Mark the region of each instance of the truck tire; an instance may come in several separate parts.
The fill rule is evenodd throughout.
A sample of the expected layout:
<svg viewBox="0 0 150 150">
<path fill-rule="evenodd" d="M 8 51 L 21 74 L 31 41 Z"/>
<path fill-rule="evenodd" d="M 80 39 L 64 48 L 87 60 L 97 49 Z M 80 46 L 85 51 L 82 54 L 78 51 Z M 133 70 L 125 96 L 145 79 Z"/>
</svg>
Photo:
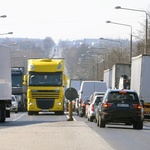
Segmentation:
<svg viewBox="0 0 150 150">
<path fill-rule="evenodd" d="M 64 111 L 58 111 L 54 113 L 56 114 L 54 115 L 64 115 Z"/>
<path fill-rule="evenodd" d="M 6 109 L 5 102 L 0 102 L 0 122 L 5 122 L 6 118 Z"/>
<path fill-rule="evenodd" d="M 28 115 L 33 115 L 33 112 L 29 111 L 28 110 Z"/>
</svg>

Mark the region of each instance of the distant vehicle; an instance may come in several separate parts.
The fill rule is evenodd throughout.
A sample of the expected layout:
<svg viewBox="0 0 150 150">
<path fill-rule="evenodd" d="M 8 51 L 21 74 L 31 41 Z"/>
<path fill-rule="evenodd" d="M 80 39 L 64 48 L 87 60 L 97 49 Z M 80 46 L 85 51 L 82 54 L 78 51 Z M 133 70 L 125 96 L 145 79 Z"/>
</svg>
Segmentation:
<svg viewBox="0 0 150 150">
<path fill-rule="evenodd" d="M 106 82 L 107 89 L 112 87 L 112 69 L 106 69 L 108 70 L 104 70 L 103 73 L 103 81 Z"/>
<path fill-rule="evenodd" d="M 150 116 L 150 89 L 149 91 L 150 87 L 150 68 L 149 70 L 150 62 L 150 55 L 147 55 L 143 54 L 145 55 L 140 55 L 132 58 L 131 73 L 131 89 L 136 90 L 141 101 L 142 100 L 143 100 L 144 106 L 144 115 L 145 119 L 148 118 L 149 120 Z"/>
<path fill-rule="evenodd" d="M 15 96 L 16 95 L 12 95 L 12 98 L 10 110 L 12 112 L 18 113 L 18 102 Z"/>
<path fill-rule="evenodd" d="M 126 75 L 121 75 L 120 79 L 119 80 L 119 89 L 130 89 L 130 78 Z"/>
<path fill-rule="evenodd" d="M 92 122 L 95 118 L 96 119 L 95 115 L 96 117 L 96 113 L 95 112 L 100 101 L 101 103 L 104 95 L 97 95 L 95 96 L 94 96 L 93 100 L 87 104 L 86 111 L 86 115 L 88 119 L 88 121 Z"/>
<path fill-rule="evenodd" d="M 89 96 L 85 96 L 81 102 L 79 102 L 78 113 L 79 111 L 79 116 L 82 117 L 85 115 L 86 104 L 87 105 L 89 101 L 90 96 L 89 98 Z"/>
<path fill-rule="evenodd" d="M 16 95 L 15 96 L 18 102 L 18 107 L 19 111 L 25 111 L 26 109 L 26 103 L 27 105 L 26 100 L 26 90 L 24 86 L 23 87 L 23 83 L 22 80 L 23 82 L 24 72 L 24 67 L 12 67 L 11 70 L 12 86 L 12 95 Z"/>
<path fill-rule="evenodd" d="M 124 74 L 129 77 L 131 76 L 131 65 L 129 64 L 116 63 L 112 68 L 112 84 L 111 88 L 114 89 L 116 88 L 117 90 L 119 87 L 119 80 L 122 74 L 123 75 Z"/>
<path fill-rule="evenodd" d="M 100 126 L 101 128 L 105 128 L 106 124 L 111 123 L 124 123 L 127 125 L 133 125 L 133 128 L 136 129 L 143 129 L 143 122 L 144 118 L 143 109 L 142 105 L 136 92 L 137 91 L 131 90 L 126 90 L 112 89 L 108 89 L 105 94 L 103 98 L 103 101 L 98 105 L 96 115 L 97 122 L 97 126 Z"/>
<path fill-rule="evenodd" d="M 85 96 L 89 96 L 90 97 L 95 91 L 104 92 L 105 92 L 107 88 L 106 87 L 106 83 L 101 81 L 82 81 L 79 92 L 78 91 L 79 97 L 77 103 L 78 107 L 81 103 L 82 104 L 83 99 Z M 81 110 L 79 113 L 80 108 L 78 108 L 77 113 L 80 117 Z"/>
<path fill-rule="evenodd" d="M 11 50 L 10 47 L 0 44 L 0 122 L 5 122 L 7 117 L 8 119 L 10 116 L 11 97 L 12 92 L 11 83 L 11 64 L 10 57 L 11 59 L 10 54 Z"/>
<path fill-rule="evenodd" d="M 90 97 L 90 102 L 92 102 L 94 100 L 95 96 L 100 95 L 104 96 L 105 92 L 97 92 L 97 91 L 93 93 Z"/>
</svg>

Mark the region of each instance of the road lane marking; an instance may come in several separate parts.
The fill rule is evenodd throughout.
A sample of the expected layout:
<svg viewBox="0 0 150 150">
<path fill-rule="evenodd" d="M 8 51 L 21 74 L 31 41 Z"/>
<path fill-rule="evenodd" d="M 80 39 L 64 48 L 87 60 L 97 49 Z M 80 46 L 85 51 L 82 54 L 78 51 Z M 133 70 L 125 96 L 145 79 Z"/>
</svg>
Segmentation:
<svg viewBox="0 0 150 150">
<path fill-rule="evenodd" d="M 13 121 L 15 121 L 19 119 L 25 115 L 25 113 L 12 120 Z"/>
</svg>

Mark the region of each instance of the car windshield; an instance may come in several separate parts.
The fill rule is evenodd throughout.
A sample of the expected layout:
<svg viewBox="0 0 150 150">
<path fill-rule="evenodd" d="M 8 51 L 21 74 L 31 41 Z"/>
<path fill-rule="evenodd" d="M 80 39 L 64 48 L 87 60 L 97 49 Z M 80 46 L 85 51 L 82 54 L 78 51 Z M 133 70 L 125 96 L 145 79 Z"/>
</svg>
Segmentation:
<svg viewBox="0 0 150 150">
<path fill-rule="evenodd" d="M 123 100 L 134 101 L 138 101 L 138 97 L 136 93 L 130 92 L 123 92 L 125 93 L 121 92 L 123 93 L 117 92 L 110 92 L 109 96 L 108 97 L 108 101 L 119 100 Z"/>
<path fill-rule="evenodd" d="M 29 85 L 32 86 L 61 86 L 62 84 L 62 72 L 52 73 L 45 73 L 47 72 L 40 73 L 30 72 L 29 75 Z"/>
</svg>

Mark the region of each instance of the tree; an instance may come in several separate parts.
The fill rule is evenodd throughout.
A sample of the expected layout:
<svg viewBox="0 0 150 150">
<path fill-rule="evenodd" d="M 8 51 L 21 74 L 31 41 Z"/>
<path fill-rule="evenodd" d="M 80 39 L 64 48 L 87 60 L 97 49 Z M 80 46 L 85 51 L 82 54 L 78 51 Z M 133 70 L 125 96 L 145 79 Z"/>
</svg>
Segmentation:
<svg viewBox="0 0 150 150">
<path fill-rule="evenodd" d="M 55 46 L 55 42 L 53 41 L 51 37 L 46 37 L 43 41 L 43 45 L 45 50 L 47 53 L 48 55 L 49 53 L 54 46 Z"/>
</svg>

